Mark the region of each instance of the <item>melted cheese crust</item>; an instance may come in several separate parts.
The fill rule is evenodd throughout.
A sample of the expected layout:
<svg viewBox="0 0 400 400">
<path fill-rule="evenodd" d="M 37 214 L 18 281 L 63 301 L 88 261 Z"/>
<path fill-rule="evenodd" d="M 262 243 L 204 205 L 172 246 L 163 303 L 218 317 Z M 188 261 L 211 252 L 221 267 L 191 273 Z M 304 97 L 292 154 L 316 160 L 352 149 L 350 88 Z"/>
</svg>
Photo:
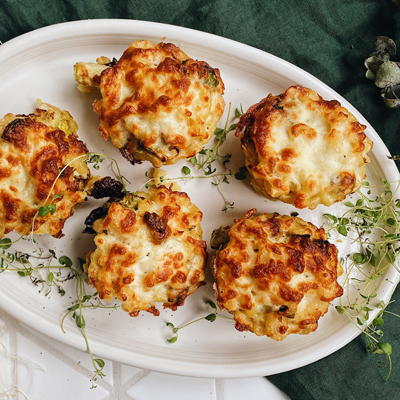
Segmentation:
<svg viewBox="0 0 400 400">
<path fill-rule="evenodd" d="M 343 291 L 336 279 L 343 271 L 338 259 L 337 247 L 327 241 L 325 231 L 297 217 L 282 216 L 276 213 L 255 216 L 256 209 L 251 209 L 244 217 L 235 221 L 228 233 L 230 241 L 225 247 L 218 251 L 211 263 L 216 283 L 216 296 L 219 307 L 224 308 L 234 315 L 236 329 L 243 331 L 249 330 L 260 336 L 265 335 L 277 341 L 283 340 L 288 334 L 307 334 L 317 329 L 318 319 L 328 311 L 329 302 L 342 295 Z"/>
<path fill-rule="evenodd" d="M 75 78 L 82 85 L 100 87 L 102 99 L 94 102 L 94 109 L 100 118 L 100 131 L 105 141 L 110 137 L 112 142 L 132 164 L 148 160 L 156 167 L 176 163 L 179 159 L 191 157 L 198 153 L 211 138 L 224 109 L 225 104 L 223 99 L 224 87 L 218 69 L 211 68 L 206 62 L 193 60 L 173 44 L 160 43 L 155 45 L 148 41 L 139 41 L 131 44 L 116 64 L 111 67 L 100 66 L 101 75 L 96 75 L 97 71 L 92 64 L 79 63 L 75 65 Z"/>
<path fill-rule="evenodd" d="M 173 191 L 162 186 L 156 189 L 149 189 L 148 193 L 139 192 L 135 195 L 129 194 L 119 203 L 112 203 L 105 218 L 101 218 L 94 222 L 93 228 L 98 233 L 95 238 L 96 250 L 87 254 L 86 268 L 88 272 L 89 281 L 93 284 L 102 299 L 110 301 L 116 296 L 122 303 L 122 308 L 132 316 L 137 316 L 140 310 L 159 315 L 159 311 L 155 307 L 155 302 L 162 302 L 164 307 L 174 310 L 184 304 L 185 298 L 205 283 L 204 269 L 207 259 L 206 243 L 202 239 L 202 232 L 200 224 L 202 213 L 190 200 L 186 193 Z"/>
<path fill-rule="evenodd" d="M 74 208 L 86 198 L 89 187 L 90 172 L 86 165 L 81 158 L 70 164 L 52 187 L 55 180 L 61 170 L 75 158 L 88 152 L 84 143 L 79 140 L 76 134 L 78 126 L 67 111 L 63 111 L 55 107 L 38 101 L 39 107 L 36 112 L 27 116 L 8 114 L 0 121 L 0 238 L 13 230 L 20 234 L 29 234 L 32 230 L 31 224 L 35 215 L 50 193 L 49 201 L 45 204 L 56 204 L 56 210 L 53 216 L 49 213 L 43 217 L 37 215 L 34 221 L 33 234 L 49 234 L 57 238 L 62 237 L 62 229 L 66 220 L 73 214 Z M 61 196 L 52 201 L 54 195 Z"/>
<path fill-rule="evenodd" d="M 240 135 L 242 149 L 245 155 L 246 165 L 252 177 L 252 184 L 256 191 L 271 200 L 280 200 L 301 209 L 307 207 L 313 210 L 319 203 L 329 206 L 359 189 L 362 181 L 365 177 L 366 165 L 369 161 L 367 154 L 374 145 L 364 132 L 366 126 L 359 124 L 353 115 L 339 104 L 338 100 L 325 101 L 315 91 L 299 86 L 292 86 L 279 96 L 270 95 L 259 103 L 252 106 L 246 113 L 242 115 L 237 127 L 236 135 Z"/>
</svg>

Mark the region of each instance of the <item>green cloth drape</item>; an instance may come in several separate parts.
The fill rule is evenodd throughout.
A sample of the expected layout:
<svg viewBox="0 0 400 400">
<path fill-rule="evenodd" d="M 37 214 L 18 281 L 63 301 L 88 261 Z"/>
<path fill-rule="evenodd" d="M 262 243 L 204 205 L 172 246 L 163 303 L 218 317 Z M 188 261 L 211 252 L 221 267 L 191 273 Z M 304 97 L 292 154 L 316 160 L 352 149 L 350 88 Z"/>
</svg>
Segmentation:
<svg viewBox="0 0 400 400">
<path fill-rule="evenodd" d="M 103 18 L 119 18 L 155 21 L 187 27 L 220 35 L 262 49 L 286 60 L 311 73 L 342 95 L 360 111 L 383 139 L 392 154 L 400 154 L 399 126 L 400 110 L 390 110 L 386 109 L 373 82 L 365 79 L 364 59 L 374 51 L 372 44 L 373 38 L 379 34 L 393 38 L 400 46 L 400 10 L 389 0 L 286 0 L 244 0 L 235 2 L 227 0 L 182 0 L 148 1 L 128 0 L 124 1 L 96 0 L 52 0 L 1 0 L 0 5 L 0 41 L 5 42 L 19 35 L 41 27 L 67 21 Z M 383 381 L 383 369 L 378 368 L 379 357 L 367 355 L 363 336 L 359 337 L 339 351 L 309 366 L 268 378 L 294 400 L 322 399 L 337 400 L 400 399 L 400 320 L 394 317 L 385 319 L 385 340 L 393 344 L 393 373 L 388 383 Z M 394 295 L 395 300 L 400 301 L 400 289 Z M 399 309 L 395 302 L 391 307 L 392 312 Z M 0 94 L 2 101 L 6 101 L 6 94 Z"/>
</svg>

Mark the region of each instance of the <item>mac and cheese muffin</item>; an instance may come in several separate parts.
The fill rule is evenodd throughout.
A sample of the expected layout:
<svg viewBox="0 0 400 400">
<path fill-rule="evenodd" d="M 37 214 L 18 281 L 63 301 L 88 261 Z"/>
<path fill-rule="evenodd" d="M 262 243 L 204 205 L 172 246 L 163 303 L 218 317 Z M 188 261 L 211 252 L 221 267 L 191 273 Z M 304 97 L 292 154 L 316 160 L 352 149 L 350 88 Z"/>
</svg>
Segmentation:
<svg viewBox="0 0 400 400">
<path fill-rule="evenodd" d="M 84 201 L 91 186 L 90 172 L 83 160 L 88 151 L 84 143 L 78 139 L 76 134 L 78 126 L 69 113 L 58 108 L 38 101 L 38 107 L 34 113 L 29 115 L 20 115 L 6 114 L 0 122 L 0 238 L 12 231 L 22 234 L 49 234 L 57 238 L 62 237 L 62 231 L 65 221 L 73 214 L 75 207 Z M 46 215 L 38 214 L 39 207 L 51 205 Z"/>
<path fill-rule="evenodd" d="M 245 155 L 246 165 L 252 177 L 251 183 L 257 192 L 271 200 L 280 200 L 301 209 L 306 207 L 313 209 L 322 204 L 329 206 L 343 199 L 360 188 L 362 180 L 366 177 L 366 165 L 369 161 L 367 154 L 374 145 L 364 132 L 366 126 L 360 124 L 353 115 L 335 100 L 327 101 L 321 98 L 315 91 L 299 86 L 294 86 L 277 96 L 270 95 L 251 107 L 240 119 L 235 135 L 240 136 L 242 149 Z"/>
<path fill-rule="evenodd" d="M 126 195 L 123 199 L 111 200 L 102 209 L 94 211 L 94 215 L 100 216 L 92 225 L 97 234 L 94 239 L 97 249 L 87 253 L 85 269 L 87 270 L 89 281 L 95 287 L 101 298 L 110 301 L 116 296 L 122 303 L 122 308 L 132 316 L 137 316 L 140 311 L 147 311 L 158 317 L 159 311 L 156 307 L 157 302 L 163 303 L 164 307 L 174 310 L 179 306 L 183 305 L 186 298 L 204 284 L 204 271 L 207 259 L 206 243 L 202 239 L 202 232 L 200 224 L 202 213 L 190 200 L 186 193 L 173 191 L 163 186 L 154 189 L 149 189 L 148 193 L 140 192 Z"/>
<path fill-rule="evenodd" d="M 75 68 L 75 78 L 82 92 L 97 86 L 100 90 L 102 98 L 94 102 L 94 111 L 99 115 L 100 123 L 99 130 L 106 141 L 109 137 L 125 158 L 133 164 L 148 160 L 157 168 L 165 164 L 173 164 L 182 159 L 187 159 L 197 154 L 212 137 L 217 124 L 224 110 L 225 104 L 223 98 L 224 86 L 218 69 L 213 69 L 205 62 L 191 59 L 178 47 L 170 43 L 160 43 L 154 46 L 150 41 L 141 40 L 131 44 L 118 61 L 111 61 L 105 57 L 98 58 L 96 63 L 76 63 Z"/>
<path fill-rule="evenodd" d="M 251 331 L 260 336 L 265 335 L 277 341 L 283 340 L 290 334 L 307 334 L 317 329 L 318 321 L 328 310 L 329 303 L 344 293 L 336 278 L 342 273 L 342 268 L 338 260 L 338 252 L 336 247 L 327 241 L 325 231 L 297 217 L 283 216 L 276 213 L 256 215 L 256 209 L 251 209 L 229 228 L 223 228 L 213 233 L 213 239 L 219 240 L 219 249 L 211 264 L 215 280 L 216 299 L 220 308 L 227 310 L 234 315 L 236 329 L 240 331 Z"/>
</svg>

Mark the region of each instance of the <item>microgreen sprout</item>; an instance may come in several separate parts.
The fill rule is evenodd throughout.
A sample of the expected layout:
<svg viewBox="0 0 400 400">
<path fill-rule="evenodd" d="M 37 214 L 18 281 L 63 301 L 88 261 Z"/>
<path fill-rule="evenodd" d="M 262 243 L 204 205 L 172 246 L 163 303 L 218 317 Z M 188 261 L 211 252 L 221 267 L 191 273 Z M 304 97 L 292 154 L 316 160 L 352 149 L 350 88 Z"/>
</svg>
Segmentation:
<svg viewBox="0 0 400 400">
<path fill-rule="evenodd" d="M 108 306 L 102 303 L 98 296 L 98 293 L 90 294 L 86 293 L 86 287 L 83 272 L 73 268 L 71 258 L 64 256 L 59 258 L 59 262 L 69 268 L 74 270 L 76 278 L 76 301 L 68 310 L 65 314 L 61 322 L 61 329 L 65 334 L 64 324 L 66 317 L 71 314 L 73 319 L 75 320 L 76 326 L 80 329 L 85 341 L 87 349 L 91 359 L 94 370 L 94 375 L 91 379 L 92 384 L 91 388 L 95 388 L 97 379 L 105 376 L 102 371 L 105 365 L 105 361 L 94 357 L 92 352 L 90 346 L 86 331 L 86 324 L 83 312 L 84 309 L 112 308 L 116 309 L 118 305 Z M 83 260 L 79 260 L 81 266 Z"/>
<path fill-rule="evenodd" d="M 230 160 L 231 154 L 228 153 L 224 155 L 220 154 L 220 147 L 226 140 L 228 133 L 236 129 L 237 124 L 233 124 L 228 127 L 229 120 L 231 109 L 231 103 L 229 103 L 228 113 L 224 128 L 215 128 L 214 134 L 216 141 L 214 145 L 210 148 L 201 150 L 197 156 L 193 156 L 190 161 L 198 170 L 202 170 L 205 175 L 210 175 L 215 173 L 216 169 L 213 165 L 214 161 L 215 162 L 225 169 L 227 164 Z M 236 108 L 235 116 L 236 118 L 241 115 L 240 111 Z"/>
<path fill-rule="evenodd" d="M 230 161 L 231 155 L 228 153 L 224 155 L 220 154 L 220 147 L 225 141 L 228 133 L 234 131 L 236 128 L 237 124 L 232 124 L 228 127 L 231 110 L 231 103 L 229 103 L 228 113 L 224 128 L 216 128 L 214 134 L 216 141 L 214 145 L 210 148 L 201 150 L 197 156 L 193 156 L 190 161 L 197 169 L 203 171 L 204 175 L 209 176 L 215 173 L 218 169 L 212 164 L 216 162 L 216 163 L 225 170 L 226 168 L 226 164 Z M 215 181 L 211 183 L 215 186 L 218 186 L 219 191 L 224 201 L 225 205 L 222 211 L 226 212 L 228 209 L 233 208 L 234 203 L 229 201 L 224 194 L 221 187 L 221 183 L 229 183 L 229 179 L 232 175 L 231 171 L 228 172 L 230 173 L 219 176 L 220 174 L 213 175 Z M 235 111 L 235 118 L 240 117 L 244 112 L 237 109 Z"/>
<path fill-rule="evenodd" d="M 47 257 L 42 254 L 36 255 L 27 254 L 17 251 L 10 253 L 5 251 L 11 245 L 7 238 L 0 239 L 0 245 L 2 249 L 0 252 L 0 273 L 7 271 L 13 271 L 22 277 L 29 277 L 32 283 L 36 286 L 40 286 L 39 294 L 45 291 L 45 296 L 48 296 L 51 292 L 52 287 L 56 287 L 61 296 L 65 296 L 65 290 L 61 284 L 76 277 L 75 271 L 71 267 L 64 264 L 59 259 L 59 264 L 52 262 L 56 258 L 53 250 Z"/>
<path fill-rule="evenodd" d="M 63 282 L 76 278 L 76 292 L 77 300 L 68 310 L 64 316 L 61 323 L 61 329 L 65 334 L 64 323 L 66 318 L 71 312 L 77 326 L 81 331 L 85 341 L 94 369 L 94 375 L 91 379 L 92 384 L 92 388 L 95 388 L 97 379 L 104 376 L 103 369 L 105 364 L 102 359 L 95 359 L 92 354 L 85 328 L 86 325 L 83 310 L 88 308 L 92 309 L 99 308 L 115 308 L 118 306 L 106 306 L 100 300 L 97 293 L 91 294 L 86 293 L 83 271 L 74 268 L 72 260 L 67 256 L 62 256 L 58 259 L 58 263 L 52 264 L 52 261 L 57 258 L 54 251 L 51 251 L 49 256 L 40 256 L 40 257 L 19 252 L 11 253 L 4 252 L 11 245 L 4 237 L 0 242 L 2 246 L 2 252 L 0 252 L 0 273 L 7 271 L 16 271 L 20 277 L 29 277 L 32 283 L 37 286 L 41 285 L 40 293 L 47 287 L 46 296 L 48 296 L 51 291 L 52 286 L 56 286 L 61 296 L 65 296 L 65 291 L 62 285 Z M 44 263 L 35 264 L 30 261 L 33 258 L 48 261 Z"/>
<path fill-rule="evenodd" d="M 124 193 L 126 191 L 126 187 L 125 182 L 130 183 L 128 179 L 124 176 L 121 173 L 119 165 L 115 159 L 105 154 L 99 153 L 88 152 L 85 156 L 84 160 L 82 161 L 88 164 L 94 164 L 93 168 L 97 170 L 99 169 L 99 163 L 103 162 L 105 159 L 109 159 L 111 161 L 111 165 L 110 167 L 113 172 L 117 178 L 121 183 L 123 185 L 123 189 Z M 114 165 L 116 169 L 116 171 L 114 171 Z"/>
<path fill-rule="evenodd" d="M 56 211 L 56 204 L 52 203 L 51 202 L 48 206 L 42 205 L 43 206 L 39 207 L 38 212 L 41 217 L 45 217 L 49 212 L 52 216 Z M 53 194 L 52 201 L 53 201 L 58 198 L 61 198 L 61 196 L 57 194 L 55 194 L 54 196 Z"/>
<path fill-rule="evenodd" d="M 189 169 L 187 166 L 185 166 L 182 168 L 182 172 L 186 175 L 190 175 L 191 173 L 190 167 Z"/>
<path fill-rule="evenodd" d="M 95 170 L 99 170 L 100 166 L 99 163 L 103 162 L 104 160 L 104 156 L 103 158 L 101 154 L 93 153 L 88 153 L 88 157 L 85 159 L 85 163 L 90 164 L 94 164 L 93 167 Z"/>
<path fill-rule="evenodd" d="M 235 116 L 236 118 L 240 118 L 242 114 L 244 114 L 243 108 L 242 107 L 242 103 L 240 106 L 240 109 L 236 108 L 235 111 Z"/>
<path fill-rule="evenodd" d="M 378 299 L 378 290 L 385 281 L 382 278 L 385 271 L 392 265 L 398 271 L 400 233 L 400 200 L 394 197 L 400 186 L 400 180 L 394 190 L 387 180 L 383 178 L 381 187 L 371 187 L 368 182 L 364 182 L 362 191 L 357 192 L 358 197 L 356 201 L 347 201 L 343 204 L 345 211 L 339 216 L 325 214 L 329 221 L 328 235 L 332 237 L 333 234 L 346 237 L 353 243 L 358 244 L 358 251 L 348 255 L 342 261 L 345 267 L 344 282 L 347 295 L 341 298 L 336 309 L 341 314 L 345 314 L 358 329 L 362 330 L 366 338 L 368 351 L 372 354 L 385 354 L 389 364 L 389 370 L 386 379 L 391 375 L 391 357 L 392 349 L 389 343 L 381 341 L 383 334 L 382 327 L 384 314 L 394 314 L 386 311 L 386 305 Z M 370 321 L 371 314 L 379 310 L 374 319 Z M 352 295 L 351 288 L 356 288 L 356 296 Z"/>
<path fill-rule="evenodd" d="M 161 176 L 157 178 L 149 178 L 148 172 L 146 172 L 147 181 L 138 188 L 136 192 L 140 191 L 144 188 L 148 188 L 152 185 L 158 186 L 163 185 L 168 185 L 173 182 L 180 181 L 187 182 L 191 180 L 202 179 L 207 179 L 214 178 L 223 180 L 229 180 L 233 176 L 232 172 L 215 174 L 208 176 L 195 176 L 191 175 L 191 170 L 186 167 L 188 169 L 182 169 L 182 171 L 185 175 L 177 177 L 173 177 L 171 178 L 167 176 Z"/>
<path fill-rule="evenodd" d="M 217 318 L 220 318 L 234 321 L 233 320 L 232 318 L 228 318 L 224 316 L 218 315 L 217 311 L 217 307 L 213 301 L 209 300 L 208 300 L 204 303 L 208 305 L 214 310 L 212 313 L 210 313 L 205 316 L 198 318 L 183 325 L 179 327 L 175 327 L 171 322 L 167 322 L 166 325 L 167 326 L 172 328 L 174 334 L 171 338 L 166 340 L 170 343 L 175 343 L 178 339 L 178 331 L 190 325 L 200 321 L 202 320 L 206 320 L 210 322 L 214 322 Z"/>
</svg>

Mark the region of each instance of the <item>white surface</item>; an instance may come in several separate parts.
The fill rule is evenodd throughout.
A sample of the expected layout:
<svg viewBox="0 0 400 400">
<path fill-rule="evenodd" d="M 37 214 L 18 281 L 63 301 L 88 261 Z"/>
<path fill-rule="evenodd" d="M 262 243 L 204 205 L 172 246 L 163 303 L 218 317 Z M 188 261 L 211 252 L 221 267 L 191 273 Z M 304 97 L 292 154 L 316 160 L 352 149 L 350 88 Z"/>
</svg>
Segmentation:
<svg viewBox="0 0 400 400">
<path fill-rule="evenodd" d="M 133 167 L 120 156 L 112 145 L 103 141 L 97 131 L 97 117 L 92 111 L 92 103 L 97 94 L 85 95 L 77 91 L 72 72 L 72 65 L 78 61 L 94 61 L 97 56 L 119 57 L 130 42 L 141 39 L 158 42 L 163 38 L 178 45 L 191 57 L 204 60 L 219 68 L 226 87 L 225 100 L 232 103 L 232 111 L 242 103 L 244 110 L 270 93 L 278 94 L 294 83 L 315 89 L 324 99 L 337 99 L 355 115 L 361 123 L 369 124 L 356 110 L 335 92 L 312 76 L 290 64 L 259 50 L 222 38 L 188 29 L 138 21 L 95 20 L 62 24 L 34 31 L 0 46 L 0 91 L 7 94 L 7 102 L 0 103 L 0 116 L 9 113 L 28 113 L 34 111 L 34 100 L 38 98 L 70 111 L 80 126 L 79 137 L 87 143 L 90 150 L 104 152 L 117 158 L 125 176 L 133 183 L 127 188 L 134 191 L 145 181 L 144 172 L 150 168 L 149 163 Z M 218 320 L 212 324 L 203 321 L 180 332 L 179 339 L 173 346 L 165 341 L 171 336 L 171 330 L 164 325 L 168 320 L 178 326 L 208 312 L 203 300 L 213 298 L 212 283 L 210 279 L 208 285 L 189 297 L 184 306 L 174 313 L 163 310 L 158 318 L 148 314 L 133 319 L 121 311 L 96 310 L 86 314 L 86 329 L 93 351 L 99 356 L 141 368 L 182 375 L 209 378 L 243 378 L 278 373 L 311 363 L 339 349 L 359 333 L 345 318 L 332 311 L 321 319 L 319 329 L 309 336 L 291 336 L 279 343 L 266 338 L 236 331 L 230 322 Z M 72 319 L 66 321 L 67 334 L 62 333 L 59 325 L 61 317 L 71 303 L 71 298 L 67 295 L 62 298 L 55 293 L 45 298 L 28 280 L 6 271 L 0 278 L 0 303 L 8 312 L 28 325 L 58 340 L 82 350 L 86 346 Z M 235 203 L 235 208 L 224 214 L 222 197 L 209 181 L 203 179 L 182 185 L 193 201 L 204 213 L 203 223 L 204 239 L 208 241 L 213 228 L 228 224 L 251 208 L 257 207 L 260 212 L 278 212 L 284 215 L 297 210 L 286 204 L 267 201 L 254 192 L 247 181 L 233 181 L 223 187 L 226 196 Z M 81 235 L 84 217 L 99 204 L 92 200 L 85 203 L 66 224 L 65 238 L 58 240 L 46 237 L 38 239 L 39 247 L 55 249 L 58 255 L 62 253 L 82 257 L 86 250 L 94 247 L 91 235 Z M 372 184 L 384 176 L 390 181 L 398 180 L 398 172 L 393 161 L 387 159 L 388 151 L 376 133 L 369 126 L 366 132 L 374 143 L 372 161 L 367 171 L 369 180 Z M 244 163 L 238 139 L 231 134 L 221 151 L 232 153 L 232 160 L 228 167 L 236 172 Z M 301 210 L 300 217 L 319 226 L 325 221 L 321 215 L 329 209 L 320 205 L 315 211 Z M 186 161 L 167 168 L 170 177 L 181 175 L 180 170 Z M 388 299 L 391 284 L 382 284 L 380 299 Z M 344 255 L 349 251 L 350 243 L 336 243 Z M 398 281 L 394 269 L 389 269 L 385 277 L 392 281 Z M 67 294 L 74 293 L 73 281 L 66 285 Z M 226 117 L 226 112 L 218 125 L 223 127 Z M 332 206 L 328 211 L 334 213 L 338 206 Z M 102 173 L 110 174 L 109 170 L 103 166 Z M 26 242 L 24 251 L 31 251 Z"/>
<path fill-rule="evenodd" d="M 180 377 L 143 370 L 107 360 L 105 369 L 106 377 L 98 381 L 97 389 L 90 389 L 91 385 L 89 381 L 93 371 L 87 353 L 76 350 L 53 340 L 23 325 L 0 309 L 0 367 L 0 399 L 8 399 L 23 400 L 25 395 L 31 400 L 145 400 L 162 398 L 164 400 L 237 400 L 249 399 L 290 400 L 287 396 L 276 388 L 265 377 L 229 380 L 222 380 Z M 15 356 L 19 357 L 20 361 L 14 363 L 4 355 L 2 344 Z M 37 364 L 36 368 L 27 368 L 25 362 Z M 16 366 L 16 373 L 11 372 Z M 18 388 L 23 393 L 17 393 Z M 14 390 L 10 390 L 14 384 Z"/>
</svg>

